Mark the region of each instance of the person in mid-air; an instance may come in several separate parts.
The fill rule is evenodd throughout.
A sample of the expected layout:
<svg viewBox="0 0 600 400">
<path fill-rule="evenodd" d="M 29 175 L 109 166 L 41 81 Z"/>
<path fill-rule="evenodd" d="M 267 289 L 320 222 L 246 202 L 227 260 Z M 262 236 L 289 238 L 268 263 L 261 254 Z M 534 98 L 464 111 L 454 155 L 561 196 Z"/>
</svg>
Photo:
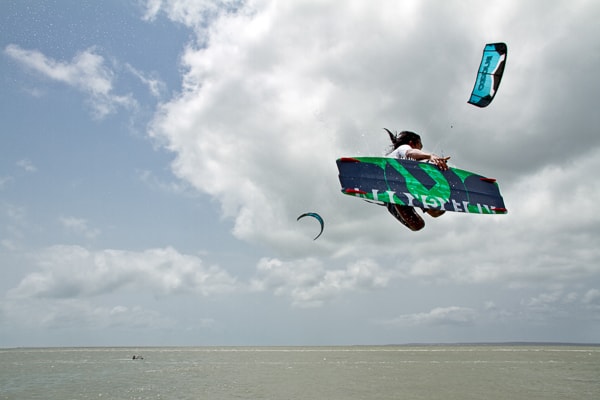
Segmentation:
<svg viewBox="0 0 600 400">
<path fill-rule="evenodd" d="M 442 170 L 448 170 L 447 160 L 451 157 L 441 157 L 434 154 L 422 151 L 423 145 L 419 134 L 409 131 L 405 131 L 395 134 L 385 128 L 383 128 L 387 131 L 392 142 L 392 150 L 386 155 L 389 157 L 403 159 L 410 159 L 418 161 L 427 161 L 435 165 Z M 386 203 L 387 208 L 390 213 L 403 224 L 413 231 L 421 230 L 426 225 L 421 216 L 417 213 L 414 207 L 394 204 Z M 424 211 L 432 217 L 440 217 L 444 212 L 443 210 L 437 210 L 429 209 Z"/>
</svg>

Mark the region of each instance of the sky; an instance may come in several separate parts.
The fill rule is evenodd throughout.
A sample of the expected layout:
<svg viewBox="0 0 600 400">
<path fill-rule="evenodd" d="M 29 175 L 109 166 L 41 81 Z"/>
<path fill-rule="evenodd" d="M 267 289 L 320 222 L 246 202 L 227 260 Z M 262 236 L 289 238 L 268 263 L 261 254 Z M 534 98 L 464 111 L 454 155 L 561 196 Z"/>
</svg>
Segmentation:
<svg viewBox="0 0 600 400">
<path fill-rule="evenodd" d="M 600 200 L 600 119 L 598 109 L 600 54 L 600 3 L 590 0 L 397 1 L 275 0 L 3 0 L 0 4 L 0 347 L 35 346 L 160 346 L 351 345 L 520 341 L 600 343 L 600 218 L 595 209 Z M 384 129 L 417 131 L 426 151 L 451 157 L 449 165 L 496 178 L 509 213 L 505 215 L 473 215 L 449 212 L 436 220 L 425 215 L 426 227 L 417 233 L 407 230 L 381 207 L 341 194 L 335 160 L 343 156 L 383 156 L 391 145 Z M 467 104 L 485 43 L 505 42 L 508 47 L 506 70 L 496 98 L 486 109 Z M 305 212 L 319 212 L 326 224 L 317 241 L 318 221 L 297 216 Z"/>
</svg>

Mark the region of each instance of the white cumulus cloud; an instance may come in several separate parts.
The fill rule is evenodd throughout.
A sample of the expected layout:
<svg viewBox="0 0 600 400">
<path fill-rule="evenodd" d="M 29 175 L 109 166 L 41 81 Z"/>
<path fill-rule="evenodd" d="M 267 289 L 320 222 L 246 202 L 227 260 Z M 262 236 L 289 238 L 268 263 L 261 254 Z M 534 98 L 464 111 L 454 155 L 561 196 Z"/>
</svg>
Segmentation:
<svg viewBox="0 0 600 400">
<path fill-rule="evenodd" d="M 292 299 L 292 304 L 301 307 L 316 307 L 338 296 L 357 291 L 362 291 L 385 287 L 393 276 L 390 272 L 384 270 L 371 260 L 360 260 L 349 265 L 344 269 L 328 269 L 318 260 L 313 258 L 286 262 L 276 259 L 265 259 L 260 260 L 257 269 L 257 276 L 251 281 L 251 287 L 255 290 L 272 290 L 275 295 L 288 297 Z"/>
<path fill-rule="evenodd" d="M 170 247 L 151 249 L 140 252 L 117 250 L 105 250 L 94 252 L 78 246 L 57 245 L 46 249 L 38 257 L 39 271 L 31 273 L 24 277 L 19 284 L 8 292 L 9 298 L 68 298 L 89 297 L 118 292 L 128 288 L 151 291 L 158 294 L 170 294 L 191 292 L 206 296 L 214 294 L 223 294 L 235 289 L 237 280 L 225 271 L 215 266 L 207 266 L 197 257 L 180 253 Z"/>
</svg>

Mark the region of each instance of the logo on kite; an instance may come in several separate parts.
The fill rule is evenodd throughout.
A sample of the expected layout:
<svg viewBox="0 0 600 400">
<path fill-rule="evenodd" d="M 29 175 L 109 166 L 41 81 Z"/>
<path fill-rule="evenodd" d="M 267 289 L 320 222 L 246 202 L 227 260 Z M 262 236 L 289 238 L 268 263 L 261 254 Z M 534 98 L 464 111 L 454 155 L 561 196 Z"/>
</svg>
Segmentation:
<svg viewBox="0 0 600 400">
<path fill-rule="evenodd" d="M 322 218 L 319 214 L 313 212 L 310 212 L 302 214 L 297 218 L 297 222 L 298 221 L 302 218 L 308 216 L 310 216 L 318 220 L 320 224 L 320 230 L 319 234 L 312 240 L 316 240 L 322 233 L 324 229 L 324 222 Z"/>
<path fill-rule="evenodd" d="M 491 103 L 497 92 L 505 67 L 507 55 L 507 45 L 504 43 L 494 43 L 485 45 L 475 84 L 470 98 L 467 102 L 482 108 L 487 106 Z"/>
</svg>

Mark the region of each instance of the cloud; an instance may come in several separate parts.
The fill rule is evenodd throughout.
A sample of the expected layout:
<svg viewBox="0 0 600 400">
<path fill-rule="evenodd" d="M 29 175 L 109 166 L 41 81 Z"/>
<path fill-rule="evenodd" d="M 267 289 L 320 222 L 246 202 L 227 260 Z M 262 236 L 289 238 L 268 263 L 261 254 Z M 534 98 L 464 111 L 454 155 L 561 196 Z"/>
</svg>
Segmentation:
<svg viewBox="0 0 600 400">
<path fill-rule="evenodd" d="M 3 238 L 3 246 L 8 249 L 16 249 L 22 241 L 25 236 L 25 232 L 38 229 L 37 227 L 32 225 L 28 220 L 28 214 L 27 210 L 24 206 L 12 204 L 10 203 L 0 202 L 0 221 L 2 222 L 0 225 L 0 234 L 8 236 Z"/>
<path fill-rule="evenodd" d="M 295 307 L 319 307 L 341 296 L 358 291 L 369 291 L 387 286 L 395 273 L 380 268 L 373 260 L 359 260 L 339 269 L 326 269 L 321 261 L 314 258 L 284 262 L 278 259 L 266 258 L 260 260 L 254 277 L 247 283 L 242 282 L 221 268 L 215 266 L 207 267 L 198 257 L 181 254 L 172 248 L 152 249 L 141 252 L 114 250 L 91 251 L 79 246 L 58 245 L 47 248 L 37 256 L 38 271 L 30 273 L 23 278 L 16 287 L 8 291 L 7 298 L 12 300 L 25 299 L 50 299 L 55 302 L 70 299 L 85 299 L 132 290 L 167 295 L 194 293 L 204 296 L 215 296 L 236 292 L 270 292 L 277 296 L 288 297 Z M 85 221 L 66 217 L 63 221 L 77 231 L 87 229 Z"/>
<path fill-rule="evenodd" d="M 373 260 L 363 260 L 355 262 L 343 269 L 331 270 L 325 269 L 321 261 L 314 258 L 287 262 L 276 259 L 269 259 L 265 258 L 260 260 L 257 267 L 257 275 L 251 282 L 251 287 L 256 291 L 272 290 L 276 296 L 283 296 L 291 298 L 293 305 L 300 307 L 317 307 L 330 300 L 346 293 L 351 293 L 357 291 L 368 291 L 386 286 L 392 277 L 392 273 L 381 269 Z"/>
<path fill-rule="evenodd" d="M 27 159 L 21 159 L 16 162 L 16 166 L 24 171 L 29 173 L 33 173 L 37 171 L 37 168 L 31 160 Z M 0 191 L 9 185 L 8 184 L 15 181 L 14 177 L 9 175 L 0 176 Z"/>
<path fill-rule="evenodd" d="M 420 326 L 461 325 L 472 325 L 476 320 L 478 316 L 478 312 L 472 308 L 455 306 L 450 306 L 448 307 L 441 307 L 435 308 L 426 313 L 420 313 L 408 314 L 400 316 L 391 320 L 385 321 L 384 324 L 398 326 Z"/>
<path fill-rule="evenodd" d="M 551 290 L 539 292 L 535 295 L 528 298 L 524 298 L 520 303 L 519 315 L 532 323 L 549 326 L 554 323 L 558 325 L 563 325 L 569 321 L 568 324 L 583 324 L 590 327 L 598 320 L 598 311 L 600 311 L 599 290 L 593 286 L 599 283 L 592 281 L 591 284 L 592 288 L 587 288 L 576 285 L 572 288 L 562 285 L 557 285 Z"/>
<path fill-rule="evenodd" d="M 5 188 L 4 187 L 9 183 L 14 180 L 11 176 L 0 176 L 0 190 Z"/>
<path fill-rule="evenodd" d="M 288 2 L 250 1 L 233 13 L 223 13 L 206 25 L 207 42 L 188 44 L 182 58 L 184 72 L 182 92 L 160 108 L 149 134 L 174 153 L 173 174 L 220 203 L 223 215 L 234 220 L 233 234 L 241 240 L 264 245 L 282 257 L 273 257 L 284 266 L 304 263 L 316 254 L 339 266 L 349 259 L 392 257 L 397 262 L 381 263 L 382 269 L 398 276 L 448 284 L 455 282 L 477 284 L 493 282 L 510 287 L 545 285 L 545 289 L 559 282 L 573 282 L 597 276 L 600 251 L 595 244 L 600 220 L 594 205 L 600 201 L 596 172 L 600 166 L 600 136 L 592 134 L 600 123 L 597 113 L 589 112 L 598 84 L 585 78 L 593 75 L 594 55 L 580 49 L 597 47 L 599 35 L 591 35 L 596 8 L 561 5 L 546 7 L 542 1 L 522 8 L 521 2 L 469 3 L 469 14 L 436 2 L 383 2 L 377 9 L 355 0 L 340 8 L 336 2 Z M 423 136 L 426 150 L 445 151 L 459 167 L 497 178 L 510 213 L 504 216 L 478 216 L 449 213 L 438 219 L 427 218 L 423 232 L 409 233 L 381 208 L 340 195 L 335 158 L 352 155 L 381 155 L 390 143 L 381 128 L 417 130 Z M 484 110 L 466 104 L 485 42 L 505 40 L 510 48 L 507 67 L 499 93 L 491 106 Z M 327 229 L 317 242 L 308 244 L 294 218 L 307 210 L 314 210 L 324 217 Z M 188 3 L 182 2 L 152 2 L 156 12 L 163 6 L 170 18 L 190 25 L 205 23 L 197 9 L 180 10 Z M 557 31 L 532 30 L 529 17 L 535 15 L 535 26 L 554 26 L 558 14 L 564 14 Z M 571 65 L 555 62 L 559 53 L 576 61 Z M 566 88 L 581 88 L 582 96 L 563 95 Z M 579 39 L 575 47 L 568 47 L 571 35 Z M 299 275 L 305 267 L 289 271 Z M 317 271 L 320 263 L 308 262 Z"/>
<path fill-rule="evenodd" d="M 14 241 L 9 239 L 3 239 L 1 240 L 0 241 L 0 245 L 5 249 L 11 251 L 18 249 L 18 247 Z"/>
<path fill-rule="evenodd" d="M 143 18 L 145 20 L 151 21 L 155 20 L 160 13 L 164 12 L 169 19 L 183 24 L 190 27 L 201 28 L 209 24 L 211 20 L 216 18 L 223 13 L 237 11 L 245 1 L 243 0 L 196 0 L 192 1 L 186 0 L 146 0 L 145 5 L 145 12 Z"/>
<path fill-rule="evenodd" d="M 96 237 L 100 234 L 100 230 L 89 227 L 87 220 L 81 218 L 71 217 L 60 217 L 59 220 L 62 225 L 67 229 L 71 231 L 84 236 L 87 238 L 92 239 Z"/>
<path fill-rule="evenodd" d="M 127 70 L 133 74 L 137 78 L 145 85 L 147 86 L 150 92 L 154 97 L 159 98 L 165 93 L 166 89 L 166 84 L 161 80 L 157 77 L 152 74 L 147 74 L 135 68 L 129 64 L 126 65 Z"/>
<path fill-rule="evenodd" d="M 38 170 L 37 169 L 33 163 L 30 160 L 26 159 L 22 159 L 17 162 L 17 166 L 18 166 L 27 172 L 35 172 Z"/>
<path fill-rule="evenodd" d="M 2 318 L 14 325 L 39 329 L 59 329 L 63 330 L 84 329 L 124 328 L 129 329 L 158 329 L 172 326 L 174 322 L 171 318 L 164 316 L 153 310 L 150 310 L 139 305 L 128 306 L 120 305 L 108 306 L 91 304 L 88 300 L 74 299 L 58 299 L 50 302 L 44 299 L 32 299 L 26 302 L 10 300 L 0 303 L 0 314 Z"/>
<path fill-rule="evenodd" d="M 165 248 L 151 249 L 141 252 L 114 250 L 105 250 L 94 252 L 78 246 L 56 245 L 41 251 L 37 259 L 41 271 L 31 273 L 24 277 L 16 287 L 8 292 L 8 298 L 48 298 L 55 299 L 84 298 L 119 292 L 129 287 L 162 295 L 182 293 L 195 293 L 205 296 L 228 293 L 236 288 L 236 279 L 218 267 L 212 266 L 205 266 L 201 260 L 193 256 L 181 254 L 169 247 Z"/>
<path fill-rule="evenodd" d="M 14 44 L 10 44 L 4 50 L 5 54 L 32 70 L 49 79 L 69 85 L 86 94 L 96 117 L 102 118 L 116 111 L 118 107 L 131 108 L 136 107 L 136 101 L 129 95 L 115 95 L 113 86 L 114 74 L 105 64 L 104 58 L 95 52 L 93 47 L 77 54 L 70 62 L 63 62 L 52 59 L 36 50 L 28 50 Z"/>
<path fill-rule="evenodd" d="M 149 170 L 138 170 L 136 173 L 138 179 L 150 188 L 155 190 L 167 193 L 172 193 L 181 195 L 186 194 L 192 196 L 195 189 L 191 188 L 187 182 L 179 180 L 165 180 L 155 174 Z"/>
<path fill-rule="evenodd" d="M 552 292 L 546 293 L 542 293 L 537 296 L 530 299 L 525 304 L 529 309 L 541 311 L 546 310 L 556 304 L 560 302 L 563 298 L 563 294 L 561 290 L 557 290 Z"/>
<path fill-rule="evenodd" d="M 592 289 L 588 291 L 587 291 L 584 296 L 583 301 L 585 304 L 594 304 L 598 307 L 600 307 L 600 290 L 596 289 Z"/>
</svg>

